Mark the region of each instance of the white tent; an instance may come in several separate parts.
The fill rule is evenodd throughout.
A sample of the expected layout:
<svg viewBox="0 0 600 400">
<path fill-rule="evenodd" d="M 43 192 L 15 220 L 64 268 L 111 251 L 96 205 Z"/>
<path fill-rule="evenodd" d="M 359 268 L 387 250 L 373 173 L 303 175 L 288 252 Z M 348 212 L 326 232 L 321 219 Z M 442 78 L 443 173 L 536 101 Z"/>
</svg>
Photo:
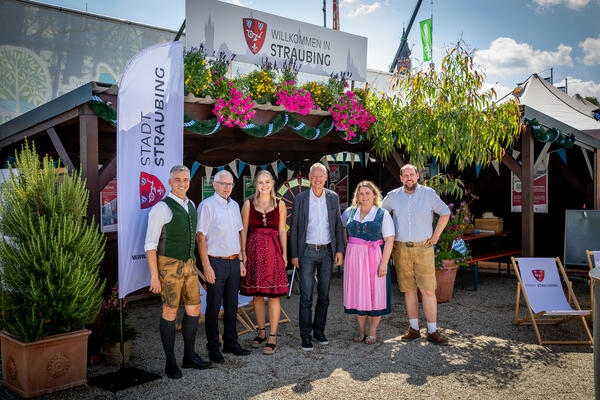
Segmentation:
<svg viewBox="0 0 600 400">
<path fill-rule="evenodd" d="M 600 107 L 597 107 L 580 96 L 572 97 L 535 74 L 533 74 L 523 83 L 497 102 L 502 103 L 513 97 L 518 99 L 524 111 L 524 117 L 528 119 L 536 119 L 545 127 L 559 129 L 562 134 L 573 134 L 576 140 L 575 144 L 589 149 L 594 148 L 600 148 L 600 122 L 594 117 L 594 112 L 600 112 Z"/>
</svg>

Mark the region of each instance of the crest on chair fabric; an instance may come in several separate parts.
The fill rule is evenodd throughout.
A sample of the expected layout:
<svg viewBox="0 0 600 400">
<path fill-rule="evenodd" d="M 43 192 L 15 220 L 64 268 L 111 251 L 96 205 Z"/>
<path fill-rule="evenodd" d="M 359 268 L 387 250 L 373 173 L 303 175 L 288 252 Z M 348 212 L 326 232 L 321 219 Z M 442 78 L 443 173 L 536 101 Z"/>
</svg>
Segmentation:
<svg viewBox="0 0 600 400">
<path fill-rule="evenodd" d="M 535 279 L 541 282 L 544 280 L 545 273 L 544 270 L 537 269 L 531 271 Z"/>
</svg>

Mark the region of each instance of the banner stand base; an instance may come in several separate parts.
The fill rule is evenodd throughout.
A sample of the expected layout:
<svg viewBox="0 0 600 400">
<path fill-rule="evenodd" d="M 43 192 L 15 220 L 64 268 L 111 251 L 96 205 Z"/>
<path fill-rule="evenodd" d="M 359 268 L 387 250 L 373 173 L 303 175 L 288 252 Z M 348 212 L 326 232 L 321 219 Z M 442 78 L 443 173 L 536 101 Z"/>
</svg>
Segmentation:
<svg viewBox="0 0 600 400">
<path fill-rule="evenodd" d="M 117 371 L 113 372 L 91 378 L 88 383 L 90 386 L 96 386 L 114 393 L 155 380 L 160 379 L 161 376 L 153 373 L 147 372 L 136 368 L 122 367 Z"/>
</svg>

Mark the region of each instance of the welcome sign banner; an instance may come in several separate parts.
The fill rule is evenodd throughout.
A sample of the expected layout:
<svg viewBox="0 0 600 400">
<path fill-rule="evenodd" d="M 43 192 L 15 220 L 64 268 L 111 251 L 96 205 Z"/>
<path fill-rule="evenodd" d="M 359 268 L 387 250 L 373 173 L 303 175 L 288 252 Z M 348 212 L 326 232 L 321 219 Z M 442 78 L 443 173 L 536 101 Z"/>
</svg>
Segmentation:
<svg viewBox="0 0 600 400">
<path fill-rule="evenodd" d="M 420 22 L 420 28 L 423 47 L 423 61 L 432 61 L 432 19 L 428 19 Z"/>
<path fill-rule="evenodd" d="M 118 95 L 117 146 L 117 189 L 119 297 L 123 298 L 129 293 L 149 285 L 150 277 L 144 249 L 148 213 L 153 205 L 159 202 L 167 193 L 169 173 L 172 166 L 183 163 L 183 42 L 169 42 L 147 48 L 132 58 L 127 65 L 120 82 Z"/>
<path fill-rule="evenodd" d="M 302 72 L 328 76 L 332 73 L 351 72 L 351 80 L 366 81 L 367 38 L 322 27 L 214 0 L 186 0 L 186 48 L 198 47 L 203 44 L 209 55 L 223 51 L 227 54 L 236 54 L 235 60 L 255 64 L 261 64 L 265 57 L 280 64 L 284 61 L 292 59 L 296 60 Z"/>
</svg>

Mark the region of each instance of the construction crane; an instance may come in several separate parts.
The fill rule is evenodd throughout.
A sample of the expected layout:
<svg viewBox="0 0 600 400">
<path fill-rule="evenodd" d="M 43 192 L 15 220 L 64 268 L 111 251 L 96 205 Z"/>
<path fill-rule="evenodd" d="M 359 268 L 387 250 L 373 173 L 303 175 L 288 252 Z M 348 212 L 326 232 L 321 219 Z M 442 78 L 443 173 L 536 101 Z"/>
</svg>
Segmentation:
<svg viewBox="0 0 600 400">
<path fill-rule="evenodd" d="M 418 0 L 409 23 L 406 30 L 404 30 L 401 39 L 399 47 L 393 60 L 391 66 L 389 70 L 390 73 L 393 73 L 398 65 L 401 61 L 403 51 L 406 46 L 407 38 L 422 2 L 422 0 Z"/>
</svg>

